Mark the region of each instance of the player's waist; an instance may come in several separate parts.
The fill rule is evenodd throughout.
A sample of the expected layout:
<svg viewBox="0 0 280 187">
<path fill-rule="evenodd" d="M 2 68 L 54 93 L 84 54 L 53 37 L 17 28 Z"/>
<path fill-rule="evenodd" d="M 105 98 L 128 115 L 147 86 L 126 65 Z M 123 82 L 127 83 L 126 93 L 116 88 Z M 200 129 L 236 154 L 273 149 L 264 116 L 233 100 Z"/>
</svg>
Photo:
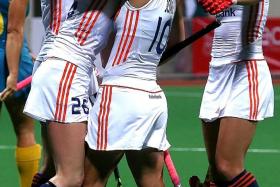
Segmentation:
<svg viewBox="0 0 280 187">
<path fill-rule="evenodd" d="M 146 80 L 132 77 L 118 76 L 107 76 L 109 77 L 104 77 L 102 81 L 102 86 L 106 85 L 117 86 L 115 87 L 131 88 L 131 89 L 147 91 L 152 92 L 161 92 L 162 90 L 155 80 Z"/>
<path fill-rule="evenodd" d="M 88 71 L 92 71 L 92 70 L 94 67 L 94 60 L 95 60 L 94 56 L 89 56 L 85 54 L 71 52 L 71 51 L 55 49 L 52 49 L 48 51 L 47 58 L 58 58 L 67 61 L 76 65 L 80 68 L 88 72 Z"/>
<path fill-rule="evenodd" d="M 253 56 L 247 56 L 236 58 L 238 57 L 232 58 L 234 57 L 228 57 L 216 58 L 212 58 L 210 64 L 212 66 L 217 66 L 221 65 L 234 63 L 246 61 L 253 60 L 264 60 L 264 56 L 262 55 L 255 55 Z"/>
<path fill-rule="evenodd" d="M 215 63 L 220 64 L 227 64 L 234 63 L 240 61 L 254 59 L 264 59 L 264 56 L 262 52 L 256 52 L 252 53 L 248 52 L 250 53 L 243 53 L 245 54 L 240 53 L 236 54 L 230 54 L 220 53 L 218 56 L 216 53 L 216 56 L 212 54 L 211 63 L 211 64 Z"/>
</svg>

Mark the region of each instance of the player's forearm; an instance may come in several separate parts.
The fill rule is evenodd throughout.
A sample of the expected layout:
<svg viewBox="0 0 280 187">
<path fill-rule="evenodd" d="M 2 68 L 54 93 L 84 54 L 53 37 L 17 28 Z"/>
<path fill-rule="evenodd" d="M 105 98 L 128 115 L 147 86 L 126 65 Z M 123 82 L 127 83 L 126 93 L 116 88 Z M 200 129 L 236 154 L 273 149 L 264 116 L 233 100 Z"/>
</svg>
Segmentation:
<svg viewBox="0 0 280 187">
<path fill-rule="evenodd" d="M 28 4 L 28 0 L 12 0 L 10 2 L 8 16 L 7 36 L 6 47 L 6 56 L 9 73 L 10 75 L 14 75 L 17 76 L 18 74 L 18 69 L 21 51 L 24 35 L 24 26 L 26 10 Z"/>
<path fill-rule="evenodd" d="M 17 76 L 18 74 L 19 65 L 20 57 L 21 50 L 23 41 L 23 31 L 21 32 L 13 31 L 9 31 L 7 35 L 6 50 L 6 57 L 9 74 L 12 75 Z"/>
</svg>

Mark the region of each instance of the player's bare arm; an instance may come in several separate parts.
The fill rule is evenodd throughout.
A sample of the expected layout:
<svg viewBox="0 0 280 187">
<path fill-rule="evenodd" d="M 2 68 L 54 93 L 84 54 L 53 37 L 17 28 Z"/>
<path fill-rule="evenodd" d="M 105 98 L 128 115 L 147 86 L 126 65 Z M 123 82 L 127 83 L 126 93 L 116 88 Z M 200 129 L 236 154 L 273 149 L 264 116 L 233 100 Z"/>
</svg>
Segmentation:
<svg viewBox="0 0 280 187">
<path fill-rule="evenodd" d="M 9 9 L 9 13 L 8 17 L 9 20 L 7 28 L 7 33 L 6 54 L 7 64 L 8 66 L 9 74 L 6 81 L 6 87 L 2 93 L 0 94 L 0 98 L 1 100 L 5 100 L 8 96 L 12 95 L 16 90 L 16 86 L 18 75 L 18 69 L 21 50 L 24 36 L 24 25 L 25 19 L 26 9 L 28 5 L 28 0 L 11 0 L 10 2 Z"/>
<path fill-rule="evenodd" d="M 168 49 L 174 46 L 178 43 L 182 41 L 186 38 L 185 34 L 184 17 L 184 1 L 182 0 L 177 0 L 176 3 L 176 10 L 175 15 L 172 26 L 171 31 L 167 45 L 167 49 Z M 167 60 L 163 61 L 160 62 L 159 65 L 162 65 L 166 63 L 169 59 L 169 57 Z"/>
<path fill-rule="evenodd" d="M 261 0 L 226 0 L 222 1 L 218 0 L 198 0 L 198 3 L 208 12 L 213 15 L 217 14 L 221 12 L 226 9 L 235 4 L 242 5 L 252 5 L 256 4 Z"/>
<path fill-rule="evenodd" d="M 170 38 L 167 45 L 167 48 L 169 48 L 182 41 L 185 39 L 185 34 L 184 17 L 184 1 L 182 0 L 177 0 L 176 7 L 175 17 L 174 18 L 172 27 L 170 35 Z"/>
</svg>

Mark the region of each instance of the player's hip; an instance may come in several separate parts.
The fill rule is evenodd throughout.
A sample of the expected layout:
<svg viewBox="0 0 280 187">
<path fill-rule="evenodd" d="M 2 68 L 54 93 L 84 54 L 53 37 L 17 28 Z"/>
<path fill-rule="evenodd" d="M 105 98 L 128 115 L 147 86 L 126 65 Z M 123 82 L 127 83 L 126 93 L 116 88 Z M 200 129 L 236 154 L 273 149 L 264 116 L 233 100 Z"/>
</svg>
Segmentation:
<svg viewBox="0 0 280 187">
<path fill-rule="evenodd" d="M 41 64 L 35 73 L 32 82 L 32 88 L 25 107 L 25 112 L 37 117 L 41 120 L 42 118 L 46 120 L 53 121 L 68 123 L 75 122 L 86 121 L 89 110 L 90 105 L 89 98 L 89 91 L 90 75 L 75 65 L 71 63 L 61 60 L 53 59 L 49 59 Z M 32 110 L 36 108 L 35 112 Z"/>
<path fill-rule="evenodd" d="M 215 67 L 211 67 L 210 70 L 208 79 L 203 96 L 200 113 L 200 118 L 210 120 L 225 116 L 230 116 L 239 117 L 250 120 L 255 120 L 257 121 L 273 115 L 274 101 L 274 95 L 271 77 L 268 67 L 265 61 L 246 61 L 239 64 L 232 64 Z"/>
</svg>

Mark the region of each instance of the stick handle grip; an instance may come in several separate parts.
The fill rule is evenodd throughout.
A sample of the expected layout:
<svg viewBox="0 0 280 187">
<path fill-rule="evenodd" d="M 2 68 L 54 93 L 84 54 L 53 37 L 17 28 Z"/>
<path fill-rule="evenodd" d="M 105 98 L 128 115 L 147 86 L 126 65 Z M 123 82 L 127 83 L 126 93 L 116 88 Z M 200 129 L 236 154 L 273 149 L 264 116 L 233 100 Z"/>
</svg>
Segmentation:
<svg viewBox="0 0 280 187">
<path fill-rule="evenodd" d="M 17 83 L 17 90 L 21 90 L 22 89 L 30 84 L 32 80 L 32 76 L 30 76 L 25 79 Z"/>
<path fill-rule="evenodd" d="M 165 151 L 164 152 L 164 158 L 165 164 L 166 166 L 171 179 L 174 186 L 175 187 L 181 187 L 181 184 L 180 179 L 173 162 L 171 158 L 170 154 L 168 150 L 167 150 Z"/>
</svg>

